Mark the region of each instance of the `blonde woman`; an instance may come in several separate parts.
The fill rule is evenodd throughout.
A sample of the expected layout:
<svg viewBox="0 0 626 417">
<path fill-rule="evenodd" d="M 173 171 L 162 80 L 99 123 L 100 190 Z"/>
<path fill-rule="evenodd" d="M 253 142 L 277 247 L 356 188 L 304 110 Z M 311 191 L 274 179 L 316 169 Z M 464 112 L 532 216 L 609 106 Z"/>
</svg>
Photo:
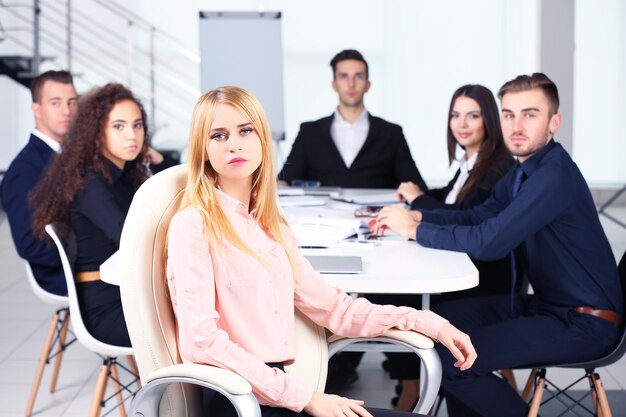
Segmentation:
<svg viewBox="0 0 626 417">
<path fill-rule="evenodd" d="M 443 343 L 457 359 L 457 366 L 463 370 L 468 369 L 477 357 L 469 338 L 441 317 L 429 311 L 418 311 L 410 308 L 374 305 L 363 299 L 353 300 L 342 291 L 327 284 L 300 253 L 294 238 L 277 205 L 275 171 L 270 130 L 264 111 L 256 97 L 239 87 L 222 87 L 204 94 L 197 103 L 193 112 L 188 155 L 189 167 L 188 180 L 180 208 L 171 221 L 168 232 L 167 279 L 178 324 L 178 344 L 184 362 L 209 364 L 234 371 L 249 381 L 265 416 L 376 416 L 399 415 L 396 411 L 365 408 L 363 401 L 315 392 L 283 371 L 283 364 L 293 360 L 294 306 L 318 324 L 337 334 L 348 336 L 377 336 L 391 328 L 419 331 Z M 233 414 L 223 399 L 211 398 L 208 406 L 216 416 Z"/>
</svg>

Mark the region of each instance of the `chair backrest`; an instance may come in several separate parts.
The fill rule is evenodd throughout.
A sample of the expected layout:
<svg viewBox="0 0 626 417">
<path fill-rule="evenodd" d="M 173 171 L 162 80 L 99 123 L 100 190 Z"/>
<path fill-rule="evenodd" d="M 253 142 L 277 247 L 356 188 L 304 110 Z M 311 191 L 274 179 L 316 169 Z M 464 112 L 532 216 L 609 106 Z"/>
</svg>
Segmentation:
<svg viewBox="0 0 626 417">
<path fill-rule="evenodd" d="M 75 250 L 75 240 L 73 236 L 69 236 L 65 245 L 61 240 L 55 229 L 55 225 L 47 224 L 45 230 L 52 239 L 58 250 L 61 260 L 68 290 L 68 299 L 73 329 L 76 337 L 81 344 L 89 350 L 104 355 L 113 357 L 133 355 L 133 352 L 131 348 L 112 345 L 99 341 L 92 336 L 87 329 L 83 321 L 78 300 L 73 271 L 73 263 L 69 260 L 74 258 Z"/>
<path fill-rule="evenodd" d="M 570 368 L 598 368 L 608 366 L 621 359 L 626 353 L 626 325 L 623 325 L 621 330 L 622 332 L 621 339 L 615 348 L 607 355 L 600 359 L 581 363 L 569 364 L 562 367 Z M 626 251 L 622 257 L 618 265 L 619 277 L 620 277 L 623 305 L 626 310 Z"/>
<path fill-rule="evenodd" d="M 49 292 L 39 285 L 34 276 L 30 263 L 26 260 L 24 260 L 25 268 L 28 282 L 32 290 L 37 297 L 46 303 L 51 304 L 57 307 L 61 308 L 65 308 L 69 306 L 69 301 L 67 296 L 59 295 Z"/>
<path fill-rule="evenodd" d="M 123 274 L 120 280 L 120 288 L 125 317 L 142 381 L 151 373 L 166 366 L 181 363 L 176 337 L 176 323 L 166 282 L 163 258 L 166 235 L 165 228 L 177 208 L 185 186 L 187 174 L 187 165 L 179 165 L 160 172 L 147 180 L 136 193 L 126 218 L 122 234 L 119 253 Z M 324 330 L 309 321 L 299 318 L 297 325 L 296 348 L 305 352 L 306 360 L 295 361 L 289 372 L 297 373 L 317 389 L 323 389 L 326 377 L 327 357 L 327 346 Z M 170 415 L 189 415 L 183 391 L 166 393 Z"/>
</svg>

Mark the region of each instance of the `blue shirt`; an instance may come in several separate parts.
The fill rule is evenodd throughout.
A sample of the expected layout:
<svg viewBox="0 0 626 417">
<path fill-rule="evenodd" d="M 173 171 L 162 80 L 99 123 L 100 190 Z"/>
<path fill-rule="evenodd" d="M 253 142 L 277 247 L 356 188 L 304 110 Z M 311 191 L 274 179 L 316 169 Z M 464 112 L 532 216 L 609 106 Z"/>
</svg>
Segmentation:
<svg viewBox="0 0 626 417">
<path fill-rule="evenodd" d="M 512 192 L 515 168 L 511 169 L 494 187 L 491 197 L 482 204 L 471 209 L 462 211 L 440 210 L 423 211 L 423 218 L 416 234 L 417 243 L 427 247 L 466 252 L 473 258 L 488 260 L 502 258 L 523 242 L 528 278 L 536 296 L 543 302 L 558 306 L 591 306 L 597 309 L 608 309 L 622 313 L 622 291 L 614 257 L 601 225 L 588 187 L 581 173 L 569 155 L 560 144 L 550 141 L 547 145 L 521 165 L 524 174 L 521 188 L 514 198 Z"/>
</svg>

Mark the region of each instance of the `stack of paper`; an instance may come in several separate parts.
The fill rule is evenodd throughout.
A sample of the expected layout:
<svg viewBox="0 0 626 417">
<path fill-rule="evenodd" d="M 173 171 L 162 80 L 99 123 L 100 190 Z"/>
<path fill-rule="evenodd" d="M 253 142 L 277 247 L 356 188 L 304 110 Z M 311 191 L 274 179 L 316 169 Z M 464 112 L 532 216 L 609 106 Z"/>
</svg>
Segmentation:
<svg viewBox="0 0 626 417">
<path fill-rule="evenodd" d="M 359 219 L 347 219 L 319 217 L 300 217 L 298 224 L 292 225 L 292 229 L 301 247 L 325 247 L 334 246 L 337 242 L 361 233 L 364 227 L 369 231 L 369 227 Z"/>
</svg>

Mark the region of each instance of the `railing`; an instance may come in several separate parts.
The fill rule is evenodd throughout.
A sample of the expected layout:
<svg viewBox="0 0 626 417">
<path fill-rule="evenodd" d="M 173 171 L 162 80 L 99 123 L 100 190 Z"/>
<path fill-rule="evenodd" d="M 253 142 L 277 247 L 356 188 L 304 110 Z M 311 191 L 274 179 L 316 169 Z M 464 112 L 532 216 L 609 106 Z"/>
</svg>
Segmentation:
<svg viewBox="0 0 626 417">
<path fill-rule="evenodd" d="M 184 141 L 189 124 L 190 110 L 199 95 L 199 54 L 132 11 L 110 0 L 84 0 L 78 1 L 40 0 L 7 2 L 0 0 L 0 41 L 5 44 L 9 43 L 20 52 L 33 57 L 33 71 L 35 76 L 42 69 L 69 69 L 74 75 L 79 92 L 112 81 L 125 83 L 141 98 L 145 105 L 152 133 L 160 132 L 166 139 Z M 11 26 L 1 24 L 7 18 L 15 24 Z M 32 35 L 31 43 L 26 39 Z"/>
</svg>

